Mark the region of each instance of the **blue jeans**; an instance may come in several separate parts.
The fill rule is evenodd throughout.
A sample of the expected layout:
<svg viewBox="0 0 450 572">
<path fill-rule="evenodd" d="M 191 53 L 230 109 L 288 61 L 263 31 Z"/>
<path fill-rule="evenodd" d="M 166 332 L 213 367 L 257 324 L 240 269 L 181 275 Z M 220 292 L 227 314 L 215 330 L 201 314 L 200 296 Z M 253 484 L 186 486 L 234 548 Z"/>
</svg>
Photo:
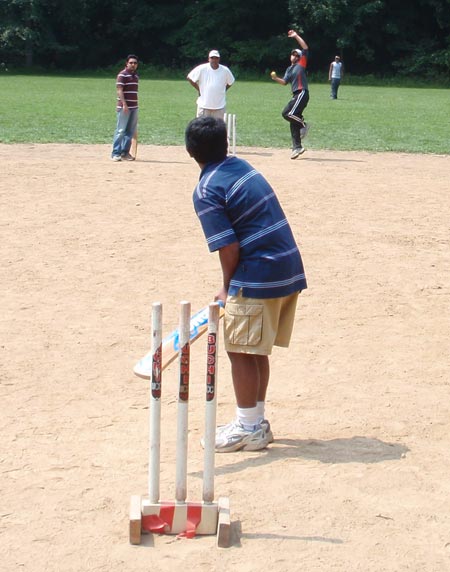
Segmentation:
<svg viewBox="0 0 450 572">
<path fill-rule="evenodd" d="M 332 78 L 331 81 L 331 98 L 333 99 L 337 99 L 337 96 L 340 83 L 340 78 Z"/>
<path fill-rule="evenodd" d="M 126 114 L 123 110 L 117 112 L 117 124 L 113 140 L 112 156 L 122 156 L 128 154 L 130 149 L 132 138 L 137 126 L 138 118 L 138 109 L 134 109 L 127 112 Z"/>
</svg>

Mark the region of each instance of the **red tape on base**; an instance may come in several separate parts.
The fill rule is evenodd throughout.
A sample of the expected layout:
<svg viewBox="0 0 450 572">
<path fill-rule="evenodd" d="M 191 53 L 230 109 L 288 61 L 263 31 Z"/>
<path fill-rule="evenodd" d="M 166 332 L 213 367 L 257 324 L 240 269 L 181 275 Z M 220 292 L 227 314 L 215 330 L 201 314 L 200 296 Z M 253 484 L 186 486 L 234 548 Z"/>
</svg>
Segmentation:
<svg viewBox="0 0 450 572">
<path fill-rule="evenodd" d="M 142 522 L 141 526 L 144 531 L 162 534 L 170 531 L 172 527 L 175 510 L 175 503 L 169 503 L 167 504 L 161 505 L 159 515 L 144 515 L 142 518 Z"/>
<path fill-rule="evenodd" d="M 201 520 L 202 512 L 202 505 L 195 503 L 188 503 L 187 514 L 186 531 L 177 535 L 178 537 L 193 538 L 195 537 L 197 528 Z"/>
<path fill-rule="evenodd" d="M 176 506 L 175 503 L 164 503 L 166 504 L 161 504 L 159 514 L 147 515 L 143 515 L 141 526 L 143 531 L 161 534 L 168 533 L 172 530 L 173 523 Z M 178 534 L 177 537 L 184 538 L 194 538 L 196 535 L 196 531 L 202 516 L 202 505 L 199 503 L 187 503 L 187 518 L 185 531 Z"/>
</svg>

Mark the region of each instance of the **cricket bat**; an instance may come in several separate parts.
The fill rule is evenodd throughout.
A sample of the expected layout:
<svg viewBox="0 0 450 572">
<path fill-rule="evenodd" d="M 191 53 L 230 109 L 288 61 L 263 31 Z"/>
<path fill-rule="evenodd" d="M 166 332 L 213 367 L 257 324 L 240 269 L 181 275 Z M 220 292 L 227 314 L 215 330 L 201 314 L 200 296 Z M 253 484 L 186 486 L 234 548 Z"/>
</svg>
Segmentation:
<svg viewBox="0 0 450 572">
<path fill-rule="evenodd" d="M 133 135 L 131 144 L 130 153 L 134 158 L 135 160 L 137 156 L 138 138 L 138 134 L 137 130 L 136 130 Z"/>
<path fill-rule="evenodd" d="M 178 328 L 162 340 L 162 371 L 177 358 L 179 354 L 179 331 Z M 209 304 L 191 316 L 190 321 L 190 342 L 191 344 L 206 332 L 208 327 Z M 138 361 L 133 370 L 137 376 L 146 379 L 150 379 L 152 370 L 152 353 L 150 350 L 142 359 Z M 220 303 L 220 319 L 224 314 L 224 308 L 222 303 Z"/>
</svg>

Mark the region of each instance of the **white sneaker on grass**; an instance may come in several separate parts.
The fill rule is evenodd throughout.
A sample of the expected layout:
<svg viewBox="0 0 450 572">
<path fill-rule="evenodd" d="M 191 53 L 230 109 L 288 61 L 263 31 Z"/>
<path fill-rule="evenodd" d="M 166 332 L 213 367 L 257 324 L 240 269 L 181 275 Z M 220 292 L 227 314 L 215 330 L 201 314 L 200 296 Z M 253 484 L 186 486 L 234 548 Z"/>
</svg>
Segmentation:
<svg viewBox="0 0 450 572">
<path fill-rule="evenodd" d="M 242 450 L 245 451 L 256 451 L 266 448 L 269 443 L 269 438 L 262 424 L 255 425 L 254 430 L 247 430 L 236 420 L 226 425 L 217 427 L 216 432 L 216 436 L 215 451 L 219 453 L 234 452 Z M 204 446 L 204 440 L 201 439 L 202 446 Z"/>
</svg>

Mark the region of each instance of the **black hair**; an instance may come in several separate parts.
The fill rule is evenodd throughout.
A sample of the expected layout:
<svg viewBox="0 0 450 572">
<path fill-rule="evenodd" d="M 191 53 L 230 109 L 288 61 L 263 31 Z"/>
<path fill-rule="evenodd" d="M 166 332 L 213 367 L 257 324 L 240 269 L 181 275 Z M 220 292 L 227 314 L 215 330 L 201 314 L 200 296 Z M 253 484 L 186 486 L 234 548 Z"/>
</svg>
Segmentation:
<svg viewBox="0 0 450 572">
<path fill-rule="evenodd" d="M 129 54 L 126 59 L 126 63 L 127 62 L 131 59 L 136 59 L 137 62 L 139 62 L 139 57 L 134 54 Z"/>
<path fill-rule="evenodd" d="M 201 117 L 193 120 L 188 125 L 185 132 L 185 143 L 188 153 L 199 163 L 205 164 L 213 162 L 218 162 L 222 161 L 226 158 L 228 150 L 227 131 L 224 120 L 212 117 Z"/>
</svg>

